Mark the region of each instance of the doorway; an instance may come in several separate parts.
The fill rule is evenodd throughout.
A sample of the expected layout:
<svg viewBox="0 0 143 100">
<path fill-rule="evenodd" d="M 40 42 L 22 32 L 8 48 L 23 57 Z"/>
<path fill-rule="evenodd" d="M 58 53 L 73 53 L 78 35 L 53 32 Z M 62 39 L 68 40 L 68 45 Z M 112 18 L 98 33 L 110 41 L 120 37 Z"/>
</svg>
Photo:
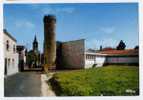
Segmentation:
<svg viewBox="0 0 143 100">
<path fill-rule="evenodd" d="M 5 70 L 4 75 L 7 75 L 7 58 L 5 58 Z"/>
</svg>

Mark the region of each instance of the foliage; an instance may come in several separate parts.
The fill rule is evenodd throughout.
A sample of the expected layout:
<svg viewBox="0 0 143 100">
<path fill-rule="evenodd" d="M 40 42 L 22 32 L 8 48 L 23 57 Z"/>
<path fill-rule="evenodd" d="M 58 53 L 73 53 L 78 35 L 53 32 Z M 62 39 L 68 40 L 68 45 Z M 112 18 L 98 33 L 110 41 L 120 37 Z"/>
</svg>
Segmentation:
<svg viewBox="0 0 143 100">
<path fill-rule="evenodd" d="M 121 40 L 117 47 L 117 50 L 124 50 L 126 47 L 125 42 L 124 44 L 123 40 Z"/>
<path fill-rule="evenodd" d="M 134 49 L 136 50 L 140 49 L 139 48 L 138 44 L 137 47 L 136 45 Z"/>
<path fill-rule="evenodd" d="M 59 72 L 56 73 L 50 81 L 51 87 L 52 85 L 53 90 L 55 90 L 56 94 L 62 96 L 97 96 L 101 95 L 110 96 L 115 95 L 113 96 L 120 95 L 138 95 L 139 93 L 139 74 L 138 67 L 136 66 L 116 66 L 110 65 L 106 67 L 96 68 L 87 69 L 71 71 Z M 132 93 L 125 92 L 128 90 L 132 91 L 130 90 L 136 91 Z"/>
<path fill-rule="evenodd" d="M 39 54 L 32 51 L 31 51 L 27 53 L 27 64 L 31 66 L 32 64 L 33 63 L 37 63 L 35 62 L 39 61 Z"/>
</svg>

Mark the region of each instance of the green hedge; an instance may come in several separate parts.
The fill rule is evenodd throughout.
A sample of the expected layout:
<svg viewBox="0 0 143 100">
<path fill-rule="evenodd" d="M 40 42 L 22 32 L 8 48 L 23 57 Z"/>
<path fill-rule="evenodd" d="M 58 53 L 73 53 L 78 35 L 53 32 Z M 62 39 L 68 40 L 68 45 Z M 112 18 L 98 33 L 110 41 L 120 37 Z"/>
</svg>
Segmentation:
<svg viewBox="0 0 143 100">
<path fill-rule="evenodd" d="M 139 93 L 139 68 L 135 66 L 111 66 L 110 64 L 110 66 L 98 68 L 94 68 L 82 70 L 70 71 L 60 72 L 56 73 L 50 81 L 51 86 L 58 96 L 96 96 L 103 95 L 108 96 L 133 95 L 138 95 Z"/>
</svg>

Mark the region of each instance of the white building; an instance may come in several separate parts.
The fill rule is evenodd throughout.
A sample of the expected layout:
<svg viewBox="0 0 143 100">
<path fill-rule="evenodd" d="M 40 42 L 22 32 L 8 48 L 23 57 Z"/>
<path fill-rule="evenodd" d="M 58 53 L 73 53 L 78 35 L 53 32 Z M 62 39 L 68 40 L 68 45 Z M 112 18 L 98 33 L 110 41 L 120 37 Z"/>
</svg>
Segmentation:
<svg viewBox="0 0 143 100">
<path fill-rule="evenodd" d="M 18 62 L 19 70 L 20 71 L 24 71 L 24 68 L 26 64 L 26 51 L 27 51 L 25 47 L 26 46 L 21 45 L 17 45 L 17 52 L 19 56 L 18 55 L 19 61 L 18 60 L 19 64 Z"/>
<path fill-rule="evenodd" d="M 94 53 L 96 52 L 92 53 L 94 52 L 86 52 L 85 55 L 86 56 L 85 59 L 85 65 L 86 67 L 84 68 L 89 68 L 93 67 L 94 64 L 97 67 L 102 67 L 103 65 L 114 64 L 133 64 L 138 65 L 139 63 L 139 61 L 138 50 L 132 49 L 128 49 L 126 50 L 109 50 L 101 51 Z"/>
<path fill-rule="evenodd" d="M 16 39 L 9 34 L 5 29 L 4 31 L 4 60 L 5 64 L 4 68 L 5 66 L 4 71 L 5 69 L 4 73 L 6 77 L 7 76 L 14 74 L 18 72 L 18 53 L 16 51 L 16 47 L 17 43 L 16 45 Z"/>
</svg>

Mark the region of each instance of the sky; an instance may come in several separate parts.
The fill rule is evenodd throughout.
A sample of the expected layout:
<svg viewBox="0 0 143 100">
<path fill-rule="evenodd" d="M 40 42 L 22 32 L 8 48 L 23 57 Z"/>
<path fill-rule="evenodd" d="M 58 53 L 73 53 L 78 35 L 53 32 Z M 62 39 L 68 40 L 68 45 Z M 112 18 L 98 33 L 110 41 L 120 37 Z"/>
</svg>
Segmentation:
<svg viewBox="0 0 143 100">
<path fill-rule="evenodd" d="M 85 39 L 86 48 L 99 49 L 100 45 L 102 45 L 102 47 L 116 47 L 120 41 L 121 40 L 125 41 L 126 47 L 127 48 L 133 48 L 137 45 L 139 44 L 138 41 L 139 32 L 138 27 L 139 29 L 138 22 L 138 4 L 136 3 L 102 3 L 97 3 L 93 4 L 5 4 L 4 7 L 4 29 L 6 29 L 10 34 L 16 38 L 17 42 L 17 44 L 21 45 L 25 45 L 28 49 L 32 49 L 32 43 L 36 34 L 37 38 L 37 39 L 39 43 L 39 49 L 42 53 L 43 49 L 44 29 L 43 19 L 44 15 L 48 15 L 51 14 L 56 16 L 56 40 L 59 41 L 68 41 L 81 39 Z"/>
</svg>

